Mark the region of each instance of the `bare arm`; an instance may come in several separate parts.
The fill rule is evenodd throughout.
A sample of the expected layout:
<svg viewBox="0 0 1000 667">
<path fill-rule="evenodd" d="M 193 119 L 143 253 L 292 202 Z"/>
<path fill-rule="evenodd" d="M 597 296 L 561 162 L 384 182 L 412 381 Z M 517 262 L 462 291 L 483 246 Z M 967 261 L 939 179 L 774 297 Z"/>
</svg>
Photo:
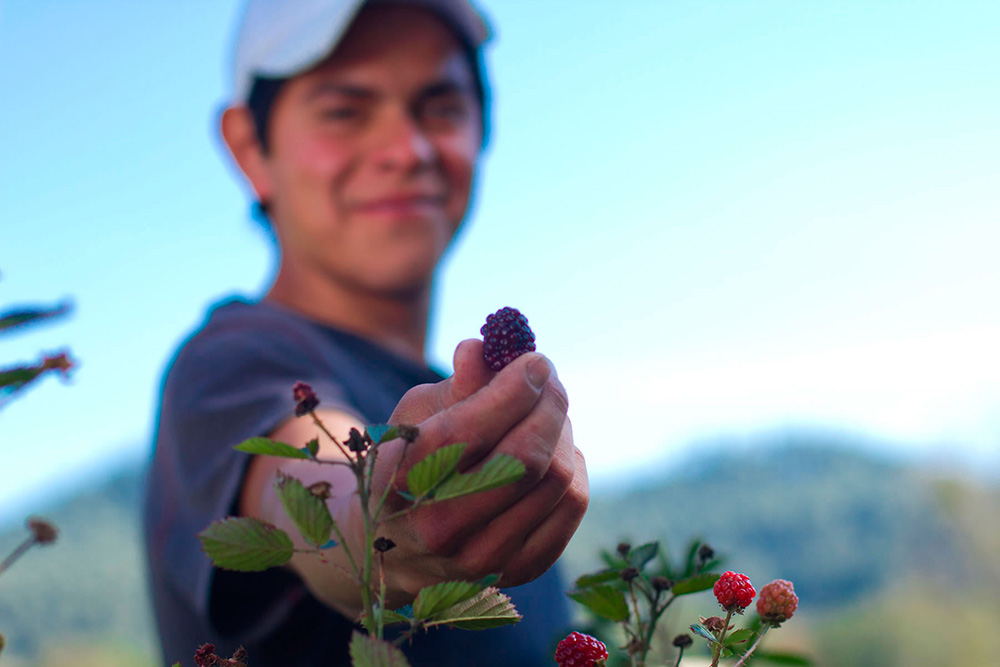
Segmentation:
<svg viewBox="0 0 1000 667">
<path fill-rule="evenodd" d="M 374 473 L 375 496 L 390 483 L 391 473 L 402 456 L 400 480 L 412 464 L 438 448 L 456 442 L 469 443 L 458 469 L 470 471 L 500 452 L 521 458 L 527 469 L 524 479 L 513 485 L 465 498 L 430 505 L 387 523 L 378 533 L 391 538 L 398 546 L 385 555 L 390 607 L 407 603 L 421 587 L 447 579 L 474 579 L 502 571 L 502 585 L 511 586 L 531 581 L 550 567 L 560 555 L 582 519 L 590 495 L 583 457 L 573 444 L 565 391 L 547 360 L 539 354 L 524 355 L 498 374 L 491 372 L 482 360 L 481 341 L 464 341 L 455 352 L 455 375 L 439 384 L 417 386 L 402 398 L 389 422 L 419 425 L 420 437 L 404 452 L 402 440 L 382 444 Z M 271 522 L 292 535 L 298 546 L 306 547 L 284 512 L 272 486 L 278 469 L 308 484 L 319 481 L 331 482 L 333 494 L 327 503 L 356 558 L 363 554 L 363 528 L 353 472 L 342 466 L 323 466 L 307 461 L 254 457 L 241 492 L 240 512 Z M 324 552 L 335 568 L 310 554 L 296 554 L 290 565 L 319 600 L 353 619 L 361 611 L 358 583 L 343 574 L 349 567 L 343 548 Z M 317 435 L 318 429 L 307 417 L 285 421 L 271 436 L 298 447 Z M 346 435 L 351 427 L 362 428 L 353 417 L 341 412 L 319 411 L 319 416 L 333 435 Z M 320 437 L 320 458 L 343 459 L 338 447 Z"/>
</svg>

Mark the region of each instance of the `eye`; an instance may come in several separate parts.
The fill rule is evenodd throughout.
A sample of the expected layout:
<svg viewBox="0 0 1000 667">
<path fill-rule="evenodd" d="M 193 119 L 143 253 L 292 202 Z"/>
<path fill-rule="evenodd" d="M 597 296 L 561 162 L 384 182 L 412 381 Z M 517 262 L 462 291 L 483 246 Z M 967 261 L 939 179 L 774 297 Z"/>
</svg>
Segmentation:
<svg viewBox="0 0 1000 667">
<path fill-rule="evenodd" d="M 446 98 L 427 100 L 419 111 L 424 120 L 430 123 L 449 124 L 458 124 L 463 122 L 468 118 L 470 111 L 470 104 L 461 97 L 446 97 Z"/>
<path fill-rule="evenodd" d="M 360 118 L 362 114 L 362 110 L 354 106 L 333 106 L 320 109 L 319 114 L 322 119 L 333 121 L 342 121 L 355 120 Z"/>
</svg>

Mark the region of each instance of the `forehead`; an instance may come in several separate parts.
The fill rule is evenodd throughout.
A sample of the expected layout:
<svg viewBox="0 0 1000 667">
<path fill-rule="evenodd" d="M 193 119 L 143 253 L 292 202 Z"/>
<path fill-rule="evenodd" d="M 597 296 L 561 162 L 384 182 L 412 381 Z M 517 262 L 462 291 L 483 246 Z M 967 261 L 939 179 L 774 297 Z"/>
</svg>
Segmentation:
<svg viewBox="0 0 1000 667">
<path fill-rule="evenodd" d="M 471 84 L 473 77 L 468 60 L 456 35 L 442 20 L 430 11 L 414 7 L 396 6 L 366 6 L 359 13 L 346 34 L 331 55 L 302 76 L 363 76 L 402 83 L 407 79 L 426 77 L 446 77 L 462 84 Z"/>
</svg>

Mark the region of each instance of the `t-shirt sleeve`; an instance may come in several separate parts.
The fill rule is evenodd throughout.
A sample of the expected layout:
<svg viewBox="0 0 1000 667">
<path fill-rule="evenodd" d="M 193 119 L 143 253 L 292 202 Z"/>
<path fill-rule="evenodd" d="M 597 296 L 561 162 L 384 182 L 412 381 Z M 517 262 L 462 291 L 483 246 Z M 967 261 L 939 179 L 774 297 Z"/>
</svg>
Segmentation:
<svg viewBox="0 0 1000 667">
<path fill-rule="evenodd" d="M 153 523 L 154 566 L 163 570 L 153 575 L 165 577 L 175 593 L 187 599 L 191 607 L 223 636 L 253 638 L 280 623 L 304 592 L 298 579 L 287 570 L 275 569 L 260 573 L 236 573 L 215 569 L 201 549 L 196 535 L 213 521 L 233 514 L 250 456 L 232 448 L 249 437 L 266 435 L 293 415 L 292 385 L 299 380 L 311 384 L 324 407 L 339 409 L 364 419 L 352 405 L 348 392 L 333 370 L 316 361 L 323 356 L 307 329 L 277 325 L 270 328 L 208 327 L 188 343 L 176 357 L 164 384 L 153 473 L 161 487 L 157 519 Z"/>
</svg>

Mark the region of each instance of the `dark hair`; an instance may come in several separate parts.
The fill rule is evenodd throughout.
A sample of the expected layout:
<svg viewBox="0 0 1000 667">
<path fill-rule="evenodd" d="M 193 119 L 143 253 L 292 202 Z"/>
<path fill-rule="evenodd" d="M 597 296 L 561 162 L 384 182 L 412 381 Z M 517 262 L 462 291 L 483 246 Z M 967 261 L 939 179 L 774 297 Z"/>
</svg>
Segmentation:
<svg viewBox="0 0 1000 667">
<path fill-rule="evenodd" d="M 250 112 L 253 119 L 258 140 L 266 154 L 269 144 L 267 135 L 271 111 L 281 89 L 289 78 L 275 78 L 255 76 L 247 103 Z M 474 91 L 480 106 L 482 126 L 483 130 L 481 147 L 485 148 L 488 142 L 489 132 L 489 91 L 485 76 L 486 70 L 482 51 L 465 44 L 463 39 L 463 54 L 467 61 L 474 80 Z"/>
</svg>

